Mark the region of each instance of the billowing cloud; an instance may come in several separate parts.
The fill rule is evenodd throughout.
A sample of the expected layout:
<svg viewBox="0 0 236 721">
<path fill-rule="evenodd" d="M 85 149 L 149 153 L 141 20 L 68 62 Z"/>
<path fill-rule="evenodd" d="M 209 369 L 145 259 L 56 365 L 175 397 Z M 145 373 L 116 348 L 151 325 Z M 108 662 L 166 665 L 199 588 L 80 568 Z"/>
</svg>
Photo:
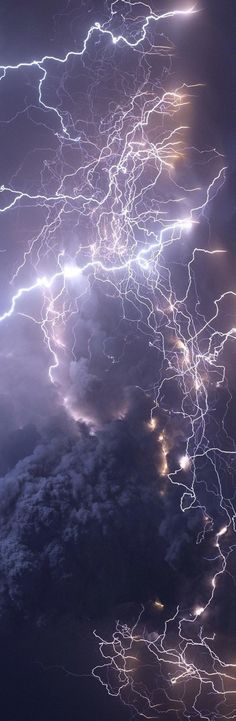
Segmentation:
<svg viewBox="0 0 236 721">
<path fill-rule="evenodd" d="M 161 464 L 161 449 L 157 433 L 150 430 L 148 423 L 150 408 L 148 400 L 142 393 L 136 392 L 130 399 L 129 412 L 126 419 L 113 421 L 95 433 L 85 425 L 72 423 L 62 416 L 48 426 L 32 453 L 21 461 L 1 480 L 0 503 L 0 540 L 1 570 L 0 594 L 2 614 L 8 610 L 26 617 L 40 618 L 65 612 L 87 615 L 103 612 L 114 603 L 135 600 L 146 600 L 156 594 L 175 597 L 178 589 L 173 560 L 174 536 L 179 538 L 175 553 L 177 565 L 183 548 L 196 540 L 197 517 L 193 529 L 186 525 L 175 494 L 173 501 L 175 508 L 174 526 L 170 517 L 170 499 L 167 508 L 165 499 L 160 493 L 162 481 L 158 470 Z M 167 564 L 168 547 L 172 566 Z"/>
</svg>

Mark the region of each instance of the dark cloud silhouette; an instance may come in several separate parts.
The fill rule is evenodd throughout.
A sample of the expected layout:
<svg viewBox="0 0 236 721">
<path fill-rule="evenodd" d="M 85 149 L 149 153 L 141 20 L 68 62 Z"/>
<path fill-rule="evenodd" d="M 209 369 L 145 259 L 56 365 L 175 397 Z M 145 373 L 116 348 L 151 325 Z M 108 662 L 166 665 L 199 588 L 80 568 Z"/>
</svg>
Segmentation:
<svg viewBox="0 0 236 721">
<path fill-rule="evenodd" d="M 178 592 L 178 583 L 175 571 L 181 558 L 182 577 L 185 573 L 184 548 L 193 546 L 200 523 L 198 515 L 192 525 L 183 519 L 176 491 L 168 493 L 168 504 L 161 494 L 162 482 L 158 470 L 161 464 L 161 449 L 157 434 L 149 428 L 150 403 L 143 393 L 136 391 L 129 398 L 129 412 L 126 419 L 113 421 L 95 433 L 81 423 L 72 423 L 62 415 L 48 426 L 32 453 L 1 479 L 0 500 L 0 538 L 1 572 L 0 593 L 2 618 L 8 610 L 25 618 L 39 619 L 66 612 L 84 615 L 103 613 L 114 604 L 132 600 L 147 600 L 158 592 L 172 603 Z M 15 453 L 18 453 L 19 435 L 11 436 L 11 443 L 15 440 Z M 170 512 L 171 498 L 175 509 L 174 524 Z M 32 427 L 28 439 L 32 441 Z"/>
<path fill-rule="evenodd" d="M 5 441 L 2 445 L 1 460 L 2 472 L 6 472 L 13 468 L 19 460 L 23 459 L 32 453 L 40 437 L 38 432 L 33 424 L 28 424 L 22 428 L 14 430 L 6 437 Z"/>
</svg>

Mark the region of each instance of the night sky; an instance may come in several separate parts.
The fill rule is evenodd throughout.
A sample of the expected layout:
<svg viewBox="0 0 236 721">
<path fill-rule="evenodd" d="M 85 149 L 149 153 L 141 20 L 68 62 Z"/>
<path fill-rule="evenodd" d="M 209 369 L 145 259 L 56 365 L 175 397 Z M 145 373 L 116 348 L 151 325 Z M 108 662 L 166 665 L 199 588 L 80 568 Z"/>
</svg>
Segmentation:
<svg viewBox="0 0 236 721">
<path fill-rule="evenodd" d="M 218 721 L 235 716 L 236 694 L 235 618 L 236 324 L 235 233 L 236 147 L 236 8 L 234 0 L 205 0 L 195 5 L 169 0 L 146 2 L 79 0 L 24 1 L 2 0 L 0 10 L 0 465 L 0 628 L 1 708 L 4 721 L 121 721 L 135 717 Z"/>
</svg>

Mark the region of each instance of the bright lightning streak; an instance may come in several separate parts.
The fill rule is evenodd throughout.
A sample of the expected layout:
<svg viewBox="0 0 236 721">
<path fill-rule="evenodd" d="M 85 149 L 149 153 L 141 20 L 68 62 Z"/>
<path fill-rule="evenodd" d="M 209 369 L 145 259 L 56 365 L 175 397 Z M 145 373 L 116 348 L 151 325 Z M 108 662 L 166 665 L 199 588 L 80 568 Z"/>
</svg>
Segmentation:
<svg viewBox="0 0 236 721">
<path fill-rule="evenodd" d="M 179 465 L 180 463 L 180 467 L 182 470 L 186 470 L 188 469 L 190 465 L 190 461 L 188 456 L 186 455 L 180 458 L 180 460 Z"/>
</svg>

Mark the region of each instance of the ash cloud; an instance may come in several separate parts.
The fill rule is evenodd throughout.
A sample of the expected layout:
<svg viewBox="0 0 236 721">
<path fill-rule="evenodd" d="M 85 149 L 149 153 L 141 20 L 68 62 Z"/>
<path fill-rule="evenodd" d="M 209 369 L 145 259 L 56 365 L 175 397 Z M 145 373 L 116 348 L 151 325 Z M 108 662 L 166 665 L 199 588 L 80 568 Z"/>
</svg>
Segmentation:
<svg viewBox="0 0 236 721">
<path fill-rule="evenodd" d="M 201 518 L 198 510 L 184 515 L 180 509 L 181 490 L 166 485 L 165 496 L 161 495 L 163 480 L 160 475 L 163 461 L 158 429 L 152 432 L 149 426 L 153 386 L 158 374 L 158 352 L 149 343 L 148 327 L 142 334 L 135 323 L 121 317 L 120 301 L 102 292 L 94 285 L 80 308 L 73 334 L 74 360 L 61 379 L 61 393 L 66 395 L 69 407 L 76 417 L 92 422 L 91 428 L 81 422 L 71 421 L 62 409 L 55 388 L 48 388 L 45 358 L 37 352 L 37 344 L 32 358 L 30 345 L 21 343 L 21 365 L 12 354 L 9 364 L 12 406 L 9 401 L 9 392 L 2 396 L 2 423 L 0 429 L 1 455 L 0 512 L 0 615 L 3 620 L 8 615 L 38 621 L 66 613 L 83 617 L 103 614 L 115 604 L 130 601 L 145 601 L 157 595 L 170 605 L 192 594 L 196 580 L 204 574 L 203 547 L 196 546 L 196 538 L 201 526 Z M 158 428 L 165 428 L 171 455 L 171 446 L 183 443 L 183 428 L 179 440 L 179 432 L 161 412 L 158 418 Z M 23 371 L 24 362 L 28 378 L 27 388 Z"/>
<path fill-rule="evenodd" d="M 130 318 L 129 304 L 125 299 L 113 298 L 105 294 L 110 288 L 108 283 L 108 288 L 102 291 L 96 284 L 90 290 L 82 306 L 73 332 L 74 348 L 74 360 L 70 363 L 69 372 L 61 376 L 61 386 L 68 402 L 68 407 L 74 412 L 75 417 L 93 421 L 97 427 L 101 427 L 106 423 L 125 415 L 129 408 L 129 400 L 134 388 L 141 388 L 152 392 L 158 376 L 160 361 L 157 350 L 150 345 L 151 329 L 146 326 L 145 333 L 140 332 L 136 322 L 132 322 Z M 122 317 L 125 312 L 128 317 Z"/>
<path fill-rule="evenodd" d="M 172 604 L 176 599 L 185 574 L 185 549 L 195 546 L 197 521 L 190 528 L 178 507 L 179 500 L 174 493 L 175 517 L 174 527 L 169 517 L 171 500 L 166 501 L 159 493 L 161 481 L 158 472 L 161 462 L 161 452 L 156 433 L 150 431 L 147 423 L 150 412 L 150 405 L 145 395 L 136 391 L 131 398 L 127 419 L 112 421 L 94 434 L 86 425 L 73 423 L 62 415 L 50 423 L 30 455 L 17 463 L 15 467 L 0 480 L 0 597 L 1 619 L 11 615 L 40 622 L 46 618 L 66 613 L 81 616 L 100 615 L 117 603 L 129 601 L 144 601 L 159 594 Z M 173 538 L 176 534 L 179 539 L 175 555 L 173 551 Z M 168 550 L 172 545 L 170 566 L 167 561 Z M 198 548 L 193 554 L 199 561 L 200 553 Z M 166 515 L 168 531 L 162 523 Z M 183 570 L 179 574 L 179 559 Z M 196 571 L 191 568 L 190 578 Z"/>
</svg>

